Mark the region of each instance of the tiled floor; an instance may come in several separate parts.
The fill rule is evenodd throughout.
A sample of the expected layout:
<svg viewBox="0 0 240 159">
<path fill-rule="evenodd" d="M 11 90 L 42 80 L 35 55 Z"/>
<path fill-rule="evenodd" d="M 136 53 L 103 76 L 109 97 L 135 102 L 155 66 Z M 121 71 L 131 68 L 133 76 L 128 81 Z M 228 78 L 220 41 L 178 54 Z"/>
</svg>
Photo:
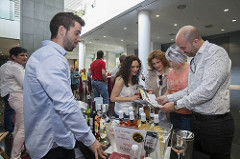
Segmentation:
<svg viewBox="0 0 240 159">
<path fill-rule="evenodd" d="M 240 159 L 240 121 L 240 91 L 234 91 L 236 90 L 232 91 L 231 92 L 231 111 L 234 119 L 235 125 L 235 133 L 233 142 L 232 146 L 231 159 Z M 5 151 L 9 156 L 11 149 L 11 139 L 7 138 L 5 140 L 0 143 L 0 145 Z M 77 148 L 75 149 L 76 155 L 76 159 L 85 159 L 83 155 L 79 149 Z M 112 115 L 113 113 L 113 104 L 110 104 L 109 110 L 109 114 Z M 83 101 L 86 102 L 86 96 L 81 97 L 82 102 Z M 3 131 L 3 129 L 4 128 L 0 127 L 0 131 Z M 0 158 L 1 159 L 2 159 L 1 155 Z"/>
</svg>

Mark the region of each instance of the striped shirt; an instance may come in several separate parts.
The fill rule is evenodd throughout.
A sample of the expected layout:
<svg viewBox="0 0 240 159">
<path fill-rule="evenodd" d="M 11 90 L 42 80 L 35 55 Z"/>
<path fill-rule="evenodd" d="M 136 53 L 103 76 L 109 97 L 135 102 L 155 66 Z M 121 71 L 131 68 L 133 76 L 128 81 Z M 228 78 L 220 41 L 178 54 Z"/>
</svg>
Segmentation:
<svg viewBox="0 0 240 159">
<path fill-rule="evenodd" d="M 211 115 L 218 114 L 223 114 L 230 111 L 230 92 L 229 87 L 230 83 L 231 61 L 229 58 L 228 53 L 222 48 L 214 44 L 205 41 L 198 51 L 190 64 L 190 67 L 188 77 L 188 87 L 183 90 L 167 96 L 169 101 L 177 101 L 178 108 L 183 108 L 185 107 L 194 112 Z"/>
</svg>

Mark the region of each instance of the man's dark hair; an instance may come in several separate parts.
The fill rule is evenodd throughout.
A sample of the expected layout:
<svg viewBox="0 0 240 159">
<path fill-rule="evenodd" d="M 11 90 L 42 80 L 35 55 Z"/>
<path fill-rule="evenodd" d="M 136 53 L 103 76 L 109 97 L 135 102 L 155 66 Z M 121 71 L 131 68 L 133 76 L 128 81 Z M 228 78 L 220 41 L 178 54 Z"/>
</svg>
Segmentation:
<svg viewBox="0 0 240 159">
<path fill-rule="evenodd" d="M 21 53 L 27 53 L 27 50 L 21 47 L 14 47 L 12 48 L 11 48 L 9 52 L 11 60 L 12 58 L 13 60 L 12 55 L 16 56 Z"/>
<path fill-rule="evenodd" d="M 101 50 L 97 51 L 97 59 L 99 59 L 103 58 L 104 53 L 102 52 L 104 51 Z"/>
<path fill-rule="evenodd" d="M 64 29 L 65 27 L 68 32 L 70 29 L 70 27 L 74 27 L 75 25 L 75 21 L 81 24 L 81 26 L 84 26 L 85 24 L 84 20 L 80 17 L 70 12 L 59 12 L 61 13 L 57 13 L 52 19 L 50 23 L 51 39 L 55 38 L 57 35 L 58 29 L 60 25 L 64 26 Z"/>
<path fill-rule="evenodd" d="M 119 58 L 120 63 L 121 63 L 125 60 L 127 56 L 123 54 L 123 56 L 122 54 Z"/>
</svg>

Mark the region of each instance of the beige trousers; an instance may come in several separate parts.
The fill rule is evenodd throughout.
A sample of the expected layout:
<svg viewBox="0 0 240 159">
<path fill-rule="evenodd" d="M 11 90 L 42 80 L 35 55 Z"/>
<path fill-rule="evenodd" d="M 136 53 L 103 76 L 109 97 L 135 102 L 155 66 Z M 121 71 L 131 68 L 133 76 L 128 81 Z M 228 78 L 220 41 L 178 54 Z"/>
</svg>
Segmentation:
<svg viewBox="0 0 240 159">
<path fill-rule="evenodd" d="M 23 93 L 10 93 L 9 99 L 9 103 L 11 107 L 15 110 L 15 122 L 13 134 L 14 139 L 13 140 L 13 144 L 11 154 L 11 159 L 21 159 L 21 151 L 24 145 L 24 139 L 25 141 L 24 134 L 24 126 L 23 109 Z"/>
</svg>

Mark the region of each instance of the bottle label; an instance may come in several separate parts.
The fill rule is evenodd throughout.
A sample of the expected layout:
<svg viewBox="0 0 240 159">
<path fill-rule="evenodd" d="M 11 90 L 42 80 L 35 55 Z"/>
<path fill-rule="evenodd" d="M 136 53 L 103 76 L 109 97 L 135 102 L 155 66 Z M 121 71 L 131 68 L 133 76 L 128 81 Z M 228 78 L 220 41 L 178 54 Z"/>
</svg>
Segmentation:
<svg viewBox="0 0 240 159">
<path fill-rule="evenodd" d="M 150 136 L 146 136 L 145 140 L 145 144 L 144 145 L 150 148 L 155 149 L 156 144 L 158 140 L 157 139 L 157 138 Z"/>
</svg>

